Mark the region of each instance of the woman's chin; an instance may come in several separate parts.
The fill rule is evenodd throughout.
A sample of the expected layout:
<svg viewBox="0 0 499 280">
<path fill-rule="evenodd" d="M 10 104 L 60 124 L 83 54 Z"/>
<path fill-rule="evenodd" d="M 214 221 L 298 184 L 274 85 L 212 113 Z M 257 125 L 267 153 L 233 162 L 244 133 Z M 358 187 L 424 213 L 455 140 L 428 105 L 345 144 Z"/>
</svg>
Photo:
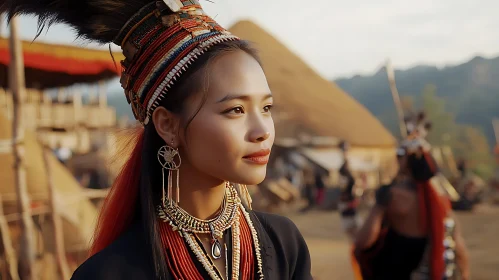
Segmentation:
<svg viewBox="0 0 499 280">
<path fill-rule="evenodd" d="M 239 179 L 235 180 L 234 181 L 240 184 L 249 185 L 257 185 L 261 183 L 265 179 L 266 173 L 266 169 L 264 169 L 260 171 L 253 170 L 255 171 L 252 171 L 248 170 L 247 172 L 240 174 Z"/>
</svg>

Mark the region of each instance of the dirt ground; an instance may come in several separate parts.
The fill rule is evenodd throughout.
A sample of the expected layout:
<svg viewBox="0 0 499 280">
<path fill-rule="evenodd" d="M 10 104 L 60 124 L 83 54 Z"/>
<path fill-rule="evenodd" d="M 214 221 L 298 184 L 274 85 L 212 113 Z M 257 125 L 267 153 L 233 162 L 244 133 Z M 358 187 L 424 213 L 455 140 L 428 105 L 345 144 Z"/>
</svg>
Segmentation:
<svg viewBox="0 0 499 280">
<path fill-rule="evenodd" d="M 339 216 L 337 212 L 314 211 L 304 214 L 296 214 L 289 216 L 297 225 L 306 239 L 312 258 L 312 272 L 316 280 L 344 280 L 353 279 L 349 254 L 350 246 L 346 237 L 341 229 Z M 493 208 L 489 206 L 478 206 L 473 213 L 455 213 L 462 228 L 469 251 L 473 280 L 490 280 L 499 279 L 499 208 Z"/>
</svg>

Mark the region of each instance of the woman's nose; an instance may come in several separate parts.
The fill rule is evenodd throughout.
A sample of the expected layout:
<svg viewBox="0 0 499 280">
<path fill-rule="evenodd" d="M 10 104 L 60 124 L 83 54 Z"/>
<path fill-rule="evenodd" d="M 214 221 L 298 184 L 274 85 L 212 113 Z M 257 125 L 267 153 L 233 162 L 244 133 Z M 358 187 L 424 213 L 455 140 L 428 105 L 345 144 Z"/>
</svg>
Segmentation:
<svg viewBox="0 0 499 280">
<path fill-rule="evenodd" d="M 262 131 L 257 131 L 253 132 L 250 136 L 250 141 L 253 142 L 262 142 L 266 140 L 270 137 L 270 133 L 269 131 L 265 131 L 261 130 Z"/>
</svg>

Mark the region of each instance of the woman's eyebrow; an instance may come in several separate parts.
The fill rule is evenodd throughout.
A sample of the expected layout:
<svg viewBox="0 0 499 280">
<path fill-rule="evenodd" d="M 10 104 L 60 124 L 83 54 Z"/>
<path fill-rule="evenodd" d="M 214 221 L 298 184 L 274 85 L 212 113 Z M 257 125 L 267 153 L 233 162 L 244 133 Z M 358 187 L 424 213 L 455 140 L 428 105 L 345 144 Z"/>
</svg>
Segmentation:
<svg viewBox="0 0 499 280">
<path fill-rule="evenodd" d="M 217 101 L 217 103 L 220 103 L 229 101 L 234 100 L 247 100 L 251 98 L 251 95 L 241 95 L 227 94 L 226 96 Z M 267 99 L 272 98 L 272 94 L 271 93 L 267 93 L 269 94 L 264 95 L 262 99 L 263 100 Z"/>
</svg>

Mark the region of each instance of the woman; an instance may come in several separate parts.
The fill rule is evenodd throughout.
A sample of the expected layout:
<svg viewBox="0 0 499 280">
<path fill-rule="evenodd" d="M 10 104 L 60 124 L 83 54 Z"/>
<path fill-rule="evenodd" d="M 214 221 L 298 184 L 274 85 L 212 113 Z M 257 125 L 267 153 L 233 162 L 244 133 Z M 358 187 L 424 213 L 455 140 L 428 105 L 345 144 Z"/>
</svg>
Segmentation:
<svg viewBox="0 0 499 280">
<path fill-rule="evenodd" d="M 264 180 L 268 158 L 274 139 L 274 128 L 270 110 L 272 106 L 272 96 L 257 56 L 248 43 L 232 35 L 205 14 L 196 0 L 132 1 L 119 0 L 91 1 L 33 1 L 2 1 L 1 11 L 8 11 L 10 18 L 16 14 L 34 14 L 39 16 L 39 29 L 54 22 L 63 22 L 72 26 L 79 36 L 101 43 L 113 42 L 121 46 L 125 57 L 121 82 L 136 117 L 143 125 L 132 153 L 115 183 L 104 205 L 95 235 L 90 258 L 76 270 L 73 279 L 311 279 L 309 253 L 305 242 L 295 225 L 288 219 L 274 215 L 255 212 L 242 204 L 240 196 L 249 198 L 243 186 L 238 192 L 235 185 L 257 184 Z"/>
<path fill-rule="evenodd" d="M 306 198 L 307 202 L 307 205 L 300 210 L 300 211 L 304 213 L 312 209 L 316 204 L 316 198 L 315 193 L 316 185 L 316 180 L 314 167 L 309 163 L 307 163 L 303 169 L 304 190 L 304 194 Z"/>
<path fill-rule="evenodd" d="M 364 223 L 356 233 L 355 240 L 355 254 L 364 280 L 387 279 L 407 280 L 412 279 L 428 279 L 432 280 L 451 279 L 456 276 L 455 269 L 459 268 L 463 279 L 469 279 L 469 268 L 466 249 L 460 230 L 452 216 L 449 200 L 430 184 L 430 180 L 435 174 L 436 170 L 434 162 L 429 155 L 429 144 L 420 136 L 413 134 L 404 142 L 398 153 L 399 173 L 391 184 L 381 187 L 376 194 L 376 205 L 372 210 Z"/>
</svg>

